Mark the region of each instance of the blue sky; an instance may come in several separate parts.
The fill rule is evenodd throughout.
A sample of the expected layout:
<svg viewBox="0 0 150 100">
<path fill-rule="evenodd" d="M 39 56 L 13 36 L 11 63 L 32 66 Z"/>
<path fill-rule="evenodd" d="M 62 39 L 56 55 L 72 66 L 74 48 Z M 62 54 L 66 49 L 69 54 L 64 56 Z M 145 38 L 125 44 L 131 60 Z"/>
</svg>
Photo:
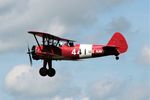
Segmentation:
<svg viewBox="0 0 150 100">
<path fill-rule="evenodd" d="M 43 1 L 37 0 L 23 0 L 18 2 L 17 0 L 7 0 L 5 1 L 0 1 L 0 25 L 1 23 L 0 32 L 0 64 L 1 68 L 0 75 L 0 99 L 11 100 L 86 100 L 150 100 L 150 32 L 149 26 L 150 26 L 150 0 L 93 0 L 76 0 L 72 1 L 66 0 L 56 1 L 48 0 Z M 49 32 L 56 35 L 76 40 L 79 43 L 89 43 L 106 44 L 115 31 L 120 31 L 126 38 L 128 42 L 129 48 L 127 53 L 120 55 L 120 60 L 116 61 L 114 56 L 83 60 L 81 61 L 53 61 L 53 65 L 57 72 L 56 76 L 52 78 L 47 77 L 43 78 L 38 73 L 39 68 L 42 66 L 42 61 L 35 61 L 32 69 L 29 65 L 29 61 L 26 52 L 28 42 L 31 46 L 35 43 L 32 36 L 27 34 L 28 30 L 33 30 Z"/>
</svg>

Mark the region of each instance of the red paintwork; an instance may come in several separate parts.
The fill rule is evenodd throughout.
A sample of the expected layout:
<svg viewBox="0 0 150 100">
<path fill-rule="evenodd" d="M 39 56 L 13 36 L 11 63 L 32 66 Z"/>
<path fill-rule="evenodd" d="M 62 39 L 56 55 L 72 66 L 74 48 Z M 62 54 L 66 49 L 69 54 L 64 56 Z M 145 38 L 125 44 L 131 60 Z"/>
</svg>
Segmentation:
<svg viewBox="0 0 150 100">
<path fill-rule="evenodd" d="M 75 41 L 63 38 L 58 37 L 50 34 L 41 32 L 29 31 L 30 34 L 34 35 L 36 41 L 38 45 L 37 46 L 33 46 L 31 50 L 30 50 L 28 46 L 28 50 L 27 54 L 29 54 L 30 63 L 32 66 L 32 58 L 35 60 L 43 60 L 43 66 L 39 71 L 39 72 L 41 76 L 45 76 L 47 75 L 51 77 L 53 77 L 54 76 L 56 72 L 54 68 L 52 68 L 52 60 L 75 60 L 89 58 L 99 57 L 112 55 L 116 56 L 116 60 L 120 59 L 119 58 L 118 55 L 127 51 L 128 47 L 127 43 L 124 37 L 121 33 L 117 32 L 114 34 L 110 40 L 107 45 L 88 44 L 74 44 Z M 41 46 L 36 37 L 37 36 L 42 37 L 42 44 Z M 48 64 L 48 69 L 47 67 Z M 61 45 L 62 44 L 64 45 Z"/>
<path fill-rule="evenodd" d="M 102 55 L 104 51 L 103 50 L 104 45 L 93 45 L 92 48 L 92 57 L 97 57 Z"/>
<path fill-rule="evenodd" d="M 117 32 L 112 36 L 112 37 L 108 43 L 107 45 L 99 45 L 93 44 L 95 45 L 90 44 L 92 45 L 87 45 L 87 49 L 86 50 L 86 45 L 84 44 L 77 44 L 71 47 L 66 44 L 63 45 L 58 47 L 54 46 L 48 46 L 46 49 L 46 51 L 44 51 L 44 47 L 41 45 L 40 47 L 38 46 L 35 47 L 35 58 L 33 56 L 33 59 L 44 59 L 59 60 L 74 60 L 86 58 L 98 57 L 110 55 L 120 55 L 118 54 L 123 53 L 127 51 L 128 47 L 127 43 L 125 39 L 121 33 Z M 75 50 L 75 54 L 73 54 L 74 51 L 72 50 Z M 87 57 L 85 56 L 88 55 Z M 84 48 L 85 46 L 85 50 Z M 91 51 L 90 49 L 91 47 Z"/>
<path fill-rule="evenodd" d="M 110 41 L 108 42 L 107 46 L 116 46 L 118 51 L 120 52 L 118 53 L 123 53 L 127 51 L 128 47 L 126 40 L 123 35 L 119 32 L 116 32 L 112 37 Z"/>
<path fill-rule="evenodd" d="M 79 51 L 79 48 L 80 44 L 77 44 L 73 47 L 69 47 L 66 45 L 62 45 L 64 46 L 60 47 L 62 51 L 62 56 L 63 56 L 70 59 L 79 59 L 79 54 L 73 55 L 72 55 L 71 51 L 72 53 L 73 49 L 77 49 L 75 50 Z"/>
</svg>

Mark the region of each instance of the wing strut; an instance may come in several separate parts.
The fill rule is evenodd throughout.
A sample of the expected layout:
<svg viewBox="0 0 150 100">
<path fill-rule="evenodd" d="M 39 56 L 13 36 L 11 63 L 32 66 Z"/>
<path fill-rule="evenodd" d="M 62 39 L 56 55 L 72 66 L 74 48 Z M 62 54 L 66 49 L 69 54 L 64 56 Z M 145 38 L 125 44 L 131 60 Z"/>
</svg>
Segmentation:
<svg viewBox="0 0 150 100">
<path fill-rule="evenodd" d="M 34 33 L 34 37 L 41 51 L 42 51 L 41 47 Z"/>
</svg>

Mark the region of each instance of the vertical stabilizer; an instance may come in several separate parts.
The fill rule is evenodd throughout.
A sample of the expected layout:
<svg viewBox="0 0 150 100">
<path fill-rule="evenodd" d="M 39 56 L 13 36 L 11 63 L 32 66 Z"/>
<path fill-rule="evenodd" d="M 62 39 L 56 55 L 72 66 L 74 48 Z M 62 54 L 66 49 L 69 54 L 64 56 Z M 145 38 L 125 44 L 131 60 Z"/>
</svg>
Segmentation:
<svg viewBox="0 0 150 100">
<path fill-rule="evenodd" d="M 123 53 L 127 51 L 128 47 L 128 45 L 124 36 L 119 32 L 115 32 L 114 34 L 108 43 L 107 46 L 115 46 L 117 49 L 119 53 Z"/>
</svg>

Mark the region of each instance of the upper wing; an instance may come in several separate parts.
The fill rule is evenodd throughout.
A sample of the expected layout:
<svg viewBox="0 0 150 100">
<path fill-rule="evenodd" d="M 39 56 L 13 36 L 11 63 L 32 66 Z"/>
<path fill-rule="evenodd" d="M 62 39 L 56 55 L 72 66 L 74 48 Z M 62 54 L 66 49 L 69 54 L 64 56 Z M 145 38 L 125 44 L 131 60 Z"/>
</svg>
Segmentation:
<svg viewBox="0 0 150 100">
<path fill-rule="evenodd" d="M 67 39 L 58 37 L 48 33 L 40 32 L 33 31 L 29 31 L 28 33 L 41 37 L 43 37 L 56 40 L 65 41 L 76 42 L 73 40 Z"/>
</svg>

